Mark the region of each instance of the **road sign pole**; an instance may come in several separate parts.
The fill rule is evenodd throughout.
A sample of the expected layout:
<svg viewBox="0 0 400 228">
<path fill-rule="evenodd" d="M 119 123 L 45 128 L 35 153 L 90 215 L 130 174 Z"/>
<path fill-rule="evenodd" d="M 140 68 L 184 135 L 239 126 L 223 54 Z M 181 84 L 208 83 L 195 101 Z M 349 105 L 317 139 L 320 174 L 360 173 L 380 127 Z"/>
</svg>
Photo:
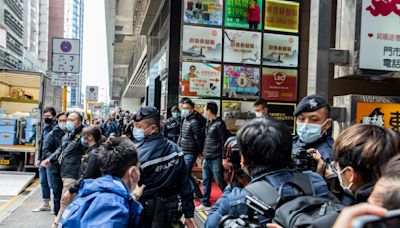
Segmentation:
<svg viewBox="0 0 400 228">
<path fill-rule="evenodd" d="M 62 111 L 65 112 L 66 112 L 67 108 L 67 86 L 64 86 L 63 88 L 63 92 L 62 107 Z"/>
<path fill-rule="evenodd" d="M 85 119 L 88 119 L 88 103 L 86 100 L 85 105 Z"/>
</svg>

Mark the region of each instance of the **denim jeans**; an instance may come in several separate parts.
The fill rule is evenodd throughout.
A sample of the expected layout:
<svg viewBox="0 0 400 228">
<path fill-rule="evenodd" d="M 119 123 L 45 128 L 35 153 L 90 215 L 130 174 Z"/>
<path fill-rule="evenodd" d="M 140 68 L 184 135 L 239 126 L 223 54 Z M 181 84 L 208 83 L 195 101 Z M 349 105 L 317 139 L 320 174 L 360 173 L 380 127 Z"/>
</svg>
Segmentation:
<svg viewBox="0 0 400 228">
<path fill-rule="evenodd" d="M 51 174 L 49 168 L 46 168 L 42 166 L 39 167 L 39 172 L 40 182 L 42 189 L 42 199 L 47 202 L 50 201 L 50 196 L 51 192 L 50 191 L 51 181 L 48 174 Z"/>
<path fill-rule="evenodd" d="M 188 174 L 190 178 L 189 179 L 193 190 L 197 198 L 199 199 L 203 198 L 202 194 L 199 187 L 194 180 L 191 172 L 194 164 L 196 160 L 196 156 L 189 154 L 185 154 L 184 157 L 184 159 Z"/>
<path fill-rule="evenodd" d="M 224 170 L 222 166 L 222 161 L 221 157 L 216 159 L 204 159 L 203 162 L 202 168 L 203 190 L 204 196 L 201 201 L 204 206 L 211 206 L 210 199 L 212 183 L 213 178 L 214 179 L 221 190 L 223 192 L 227 184 L 224 180 L 224 178 L 223 174 Z"/>
<path fill-rule="evenodd" d="M 62 194 L 62 190 L 63 186 L 62 180 L 59 173 L 51 171 L 55 168 L 51 165 L 50 166 L 48 169 L 51 172 L 49 173 L 48 174 L 48 178 L 50 178 L 50 187 L 53 191 L 53 195 L 54 211 L 55 215 L 57 215 L 59 210 L 60 210 L 60 203 Z"/>
</svg>

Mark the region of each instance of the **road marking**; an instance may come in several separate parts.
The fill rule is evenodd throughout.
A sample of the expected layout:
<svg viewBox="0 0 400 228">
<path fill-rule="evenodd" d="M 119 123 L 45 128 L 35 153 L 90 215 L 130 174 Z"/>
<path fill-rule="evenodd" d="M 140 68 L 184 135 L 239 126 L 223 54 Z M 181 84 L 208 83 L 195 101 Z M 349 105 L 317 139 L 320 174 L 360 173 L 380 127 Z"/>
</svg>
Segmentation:
<svg viewBox="0 0 400 228">
<path fill-rule="evenodd" d="M 29 191 L 39 183 L 39 179 L 35 179 L 25 190 L 18 195 L 13 197 L 4 204 L 1 206 L 0 207 L 0 211 L 3 211 L 17 200 L 23 196 L 22 193 L 25 191 Z"/>
</svg>

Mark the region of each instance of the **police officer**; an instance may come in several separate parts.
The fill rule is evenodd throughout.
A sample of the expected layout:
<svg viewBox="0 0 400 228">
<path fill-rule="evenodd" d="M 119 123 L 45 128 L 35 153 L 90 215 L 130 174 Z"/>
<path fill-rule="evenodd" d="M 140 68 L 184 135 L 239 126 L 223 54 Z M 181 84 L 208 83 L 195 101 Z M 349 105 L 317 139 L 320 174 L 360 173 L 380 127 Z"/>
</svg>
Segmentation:
<svg viewBox="0 0 400 228">
<path fill-rule="evenodd" d="M 332 135 L 332 121 L 330 118 L 330 107 L 327 101 L 321 95 L 309 95 L 311 96 L 304 97 L 298 105 L 294 113 L 297 119 L 297 123 L 296 127 L 297 137 L 294 138 L 293 145 L 293 152 L 303 149 L 308 151 L 310 153 L 316 154 L 325 161 L 333 161 L 333 153 L 332 149 L 334 142 Z M 317 161 L 316 156 L 315 155 L 314 157 Z"/>
<path fill-rule="evenodd" d="M 166 135 L 168 138 L 170 140 L 176 143 L 178 140 L 180 134 L 181 122 L 181 118 L 180 111 L 178 106 L 173 106 L 171 109 L 171 114 L 172 114 L 170 118 L 168 118 L 165 125 Z"/>
<path fill-rule="evenodd" d="M 188 172 L 187 172 L 182 152 L 176 144 L 162 136 L 160 132 L 160 115 L 158 109 L 154 107 L 141 107 L 133 117 L 134 123 L 133 136 L 138 141 L 136 145 L 139 153 L 139 158 L 141 165 L 141 176 L 139 185 L 145 185 L 144 191 L 140 199 L 144 209 L 140 227 L 174 227 L 183 225 L 180 222 L 182 211 L 185 216 L 185 225 L 189 227 L 194 227 L 194 221 L 193 217 L 194 213 L 193 192 L 190 185 Z"/>
</svg>

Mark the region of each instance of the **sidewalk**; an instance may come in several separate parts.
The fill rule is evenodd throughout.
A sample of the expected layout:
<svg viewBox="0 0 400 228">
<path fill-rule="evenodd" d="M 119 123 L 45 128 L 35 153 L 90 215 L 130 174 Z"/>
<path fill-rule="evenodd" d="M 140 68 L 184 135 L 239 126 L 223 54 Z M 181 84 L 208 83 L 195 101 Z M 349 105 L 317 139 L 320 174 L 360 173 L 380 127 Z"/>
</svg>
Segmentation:
<svg viewBox="0 0 400 228">
<path fill-rule="evenodd" d="M 42 212 L 34 213 L 31 211 L 41 205 L 41 189 L 40 184 L 38 184 L 30 190 L 27 196 L 21 196 L 24 197 L 23 202 L 18 205 L 17 208 L 11 208 L 13 207 L 7 208 L 9 215 L 3 220 L 5 221 L 0 221 L 0 227 L 15 228 L 28 228 L 32 227 L 39 228 L 47 228 L 51 227 L 52 223 L 54 220 L 54 216 L 49 212 Z M 26 192 L 23 192 L 22 195 L 26 194 Z"/>
</svg>

